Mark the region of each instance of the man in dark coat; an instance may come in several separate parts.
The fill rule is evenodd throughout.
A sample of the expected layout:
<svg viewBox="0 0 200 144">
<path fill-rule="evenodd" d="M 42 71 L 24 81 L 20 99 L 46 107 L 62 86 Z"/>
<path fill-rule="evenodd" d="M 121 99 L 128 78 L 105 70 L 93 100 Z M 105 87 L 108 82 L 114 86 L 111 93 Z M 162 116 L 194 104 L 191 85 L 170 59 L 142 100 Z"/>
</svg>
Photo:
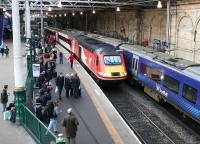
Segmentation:
<svg viewBox="0 0 200 144">
<path fill-rule="evenodd" d="M 60 64 L 63 64 L 63 53 L 61 51 L 59 54 L 60 60 Z"/>
<path fill-rule="evenodd" d="M 43 83 L 45 79 L 44 75 L 45 73 L 45 71 L 44 71 L 39 75 L 38 80 L 38 87 L 41 88 Z"/>
<path fill-rule="evenodd" d="M 64 119 L 62 124 L 63 126 L 64 128 L 65 126 L 66 135 L 69 142 L 69 144 L 75 144 L 75 139 L 77 131 L 77 127 L 79 123 L 77 119 L 72 112 L 72 108 L 69 108 L 67 111 L 67 115 Z"/>
<path fill-rule="evenodd" d="M 64 83 L 64 77 L 62 71 L 58 77 L 57 77 L 56 81 L 56 85 L 58 89 L 59 97 L 59 99 L 61 99 L 62 87 L 63 89 Z"/>
<path fill-rule="evenodd" d="M 1 94 L 1 101 L 3 108 L 3 112 L 7 111 L 6 110 L 6 108 L 8 100 L 8 95 L 7 88 L 8 90 L 8 85 L 4 85 L 4 88 Z"/>
<path fill-rule="evenodd" d="M 65 85 L 66 95 L 67 99 L 69 96 L 69 92 L 71 88 L 71 80 L 69 74 L 66 74 L 65 81 Z"/>
<path fill-rule="evenodd" d="M 74 96 L 75 86 L 75 82 L 76 84 L 75 80 L 76 82 L 73 72 L 70 76 L 71 81 L 71 85 L 70 94 L 72 96 Z"/>
<path fill-rule="evenodd" d="M 74 96 L 75 98 L 78 97 L 78 93 L 80 84 L 80 80 L 78 76 L 76 75 L 78 74 L 74 74 L 73 80 L 74 82 Z"/>
</svg>

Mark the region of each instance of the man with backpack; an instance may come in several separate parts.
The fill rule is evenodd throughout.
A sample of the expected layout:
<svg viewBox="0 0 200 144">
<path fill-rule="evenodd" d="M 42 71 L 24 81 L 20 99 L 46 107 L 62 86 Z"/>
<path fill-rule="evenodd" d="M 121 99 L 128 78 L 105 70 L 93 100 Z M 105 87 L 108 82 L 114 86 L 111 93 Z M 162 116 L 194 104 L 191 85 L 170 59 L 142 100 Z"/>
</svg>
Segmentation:
<svg viewBox="0 0 200 144">
<path fill-rule="evenodd" d="M 8 85 L 4 85 L 4 88 L 1 94 L 1 102 L 3 107 L 3 111 L 1 112 L 5 112 L 6 110 L 6 108 L 8 100 L 8 95 L 7 88 L 8 90 Z"/>
</svg>

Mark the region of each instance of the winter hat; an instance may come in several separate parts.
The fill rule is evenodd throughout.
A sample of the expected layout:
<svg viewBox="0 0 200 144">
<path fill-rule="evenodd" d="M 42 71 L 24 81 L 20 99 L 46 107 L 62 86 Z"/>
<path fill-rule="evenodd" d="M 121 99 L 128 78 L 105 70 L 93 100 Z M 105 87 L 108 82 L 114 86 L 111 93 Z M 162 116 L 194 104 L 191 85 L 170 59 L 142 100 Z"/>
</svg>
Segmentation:
<svg viewBox="0 0 200 144">
<path fill-rule="evenodd" d="M 71 114 L 72 112 L 72 108 L 68 108 L 67 111 L 68 114 Z"/>
</svg>

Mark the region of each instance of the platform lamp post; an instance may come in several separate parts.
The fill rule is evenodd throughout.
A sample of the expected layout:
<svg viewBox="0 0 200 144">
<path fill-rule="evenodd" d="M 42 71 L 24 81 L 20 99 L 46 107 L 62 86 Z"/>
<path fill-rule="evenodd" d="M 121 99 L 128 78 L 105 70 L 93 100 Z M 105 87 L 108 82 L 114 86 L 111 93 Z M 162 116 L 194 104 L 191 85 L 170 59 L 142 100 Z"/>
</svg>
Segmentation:
<svg viewBox="0 0 200 144">
<path fill-rule="evenodd" d="M 19 7 L 19 0 L 13 0 L 12 3 L 12 11 L 13 29 L 13 47 L 14 65 L 14 75 L 15 85 L 14 92 L 16 108 L 16 119 L 19 123 L 20 119 L 20 105 L 24 103 L 25 101 L 25 87 L 22 74 L 22 69 L 20 68 L 23 62 L 22 59 L 21 47 L 20 30 L 20 24 Z"/>
<path fill-rule="evenodd" d="M 44 26 L 43 13 L 43 0 L 40 0 L 40 12 L 41 16 L 40 14 L 41 20 L 41 42 L 42 48 L 43 50 L 45 46 L 44 45 Z"/>
</svg>

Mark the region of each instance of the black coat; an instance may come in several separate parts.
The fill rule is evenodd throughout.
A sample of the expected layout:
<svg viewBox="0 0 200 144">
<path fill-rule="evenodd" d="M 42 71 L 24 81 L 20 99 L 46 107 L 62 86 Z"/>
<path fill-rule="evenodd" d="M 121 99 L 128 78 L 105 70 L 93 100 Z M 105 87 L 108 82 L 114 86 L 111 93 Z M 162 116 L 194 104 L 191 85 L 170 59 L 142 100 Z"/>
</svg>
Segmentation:
<svg viewBox="0 0 200 144">
<path fill-rule="evenodd" d="M 65 77 L 65 89 L 70 89 L 71 87 L 71 79 L 67 77 Z"/>
<path fill-rule="evenodd" d="M 62 87 L 64 84 L 64 77 L 62 76 L 58 76 L 56 82 L 56 86 L 58 86 Z"/>
<path fill-rule="evenodd" d="M 8 96 L 6 88 L 5 90 L 4 88 L 1 94 L 1 102 L 2 104 L 6 104 L 8 101 Z"/>
</svg>

